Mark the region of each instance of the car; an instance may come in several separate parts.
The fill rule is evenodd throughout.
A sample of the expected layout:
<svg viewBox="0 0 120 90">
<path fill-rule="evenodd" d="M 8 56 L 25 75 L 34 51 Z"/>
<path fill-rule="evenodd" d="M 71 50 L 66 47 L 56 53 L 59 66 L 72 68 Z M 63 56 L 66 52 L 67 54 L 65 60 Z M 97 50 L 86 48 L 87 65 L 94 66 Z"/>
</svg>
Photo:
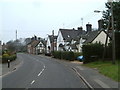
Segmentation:
<svg viewBox="0 0 120 90">
<path fill-rule="evenodd" d="M 82 61 L 83 61 L 83 56 L 81 56 L 83 55 L 79 56 L 78 55 L 77 60 Z"/>
</svg>

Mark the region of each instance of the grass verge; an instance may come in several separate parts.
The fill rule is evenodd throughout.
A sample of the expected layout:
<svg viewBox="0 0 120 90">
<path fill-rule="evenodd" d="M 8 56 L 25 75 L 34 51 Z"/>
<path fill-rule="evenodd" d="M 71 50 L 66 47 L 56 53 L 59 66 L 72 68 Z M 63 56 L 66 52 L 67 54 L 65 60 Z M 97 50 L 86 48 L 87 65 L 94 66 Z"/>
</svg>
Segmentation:
<svg viewBox="0 0 120 90">
<path fill-rule="evenodd" d="M 98 69 L 99 72 L 104 75 L 116 81 L 120 82 L 120 72 L 119 74 L 118 70 L 120 66 L 120 60 L 117 60 L 115 65 L 111 63 L 113 62 L 109 61 L 103 61 L 105 62 L 101 61 L 97 61 L 85 64 L 82 65 L 92 68 L 94 68 Z"/>
</svg>

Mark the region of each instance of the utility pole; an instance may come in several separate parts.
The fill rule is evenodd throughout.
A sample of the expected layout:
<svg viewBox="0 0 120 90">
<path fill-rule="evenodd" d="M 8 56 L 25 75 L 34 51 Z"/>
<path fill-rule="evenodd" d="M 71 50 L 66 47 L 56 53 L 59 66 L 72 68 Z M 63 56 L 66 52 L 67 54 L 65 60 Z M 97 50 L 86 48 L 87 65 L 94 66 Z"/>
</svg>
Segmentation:
<svg viewBox="0 0 120 90">
<path fill-rule="evenodd" d="M 83 18 L 81 18 L 81 25 L 83 28 Z"/>
<path fill-rule="evenodd" d="M 113 7 L 113 2 L 110 2 L 111 10 L 111 17 L 112 29 L 112 53 L 113 59 L 112 57 L 113 61 L 112 63 L 115 64 L 116 55 L 115 54 L 116 50 L 115 52 L 115 35 L 114 24 L 114 20 Z"/>
<path fill-rule="evenodd" d="M 16 42 L 17 40 L 17 29 L 16 31 Z"/>
<path fill-rule="evenodd" d="M 53 54 L 54 52 L 54 30 L 52 31 L 53 43 Z"/>
<path fill-rule="evenodd" d="M 17 29 L 16 32 L 16 43 L 15 41 L 16 46 L 15 52 L 17 53 L 18 48 L 17 47 L 18 46 L 17 43 Z"/>
</svg>

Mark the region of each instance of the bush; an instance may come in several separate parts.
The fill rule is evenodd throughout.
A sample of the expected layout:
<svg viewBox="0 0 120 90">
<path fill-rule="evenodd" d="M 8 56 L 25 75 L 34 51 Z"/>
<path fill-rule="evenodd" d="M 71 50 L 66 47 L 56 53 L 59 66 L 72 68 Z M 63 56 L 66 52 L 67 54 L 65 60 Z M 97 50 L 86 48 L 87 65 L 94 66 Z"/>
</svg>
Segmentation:
<svg viewBox="0 0 120 90">
<path fill-rule="evenodd" d="M 53 58 L 63 59 L 71 61 L 75 59 L 74 56 L 74 52 L 62 51 L 54 51 L 53 56 L 55 57 Z"/>
<path fill-rule="evenodd" d="M 116 54 L 116 58 L 119 59 L 120 59 L 120 54 L 119 56 L 120 52 L 120 32 L 115 32 L 115 42 Z"/>
<path fill-rule="evenodd" d="M 103 45 L 99 43 L 93 43 L 95 44 L 91 44 L 83 45 L 82 51 L 83 49 L 84 63 L 92 62 L 101 58 L 102 58 L 103 53 L 103 49 L 104 49 Z"/>
<path fill-rule="evenodd" d="M 61 59 L 61 51 L 56 51 L 52 52 L 55 59 L 56 58 Z"/>
<path fill-rule="evenodd" d="M 3 54 L 2 57 L 2 63 L 7 63 L 9 59 L 11 61 L 12 61 L 16 59 L 18 57 L 14 54 L 15 55 Z"/>
</svg>

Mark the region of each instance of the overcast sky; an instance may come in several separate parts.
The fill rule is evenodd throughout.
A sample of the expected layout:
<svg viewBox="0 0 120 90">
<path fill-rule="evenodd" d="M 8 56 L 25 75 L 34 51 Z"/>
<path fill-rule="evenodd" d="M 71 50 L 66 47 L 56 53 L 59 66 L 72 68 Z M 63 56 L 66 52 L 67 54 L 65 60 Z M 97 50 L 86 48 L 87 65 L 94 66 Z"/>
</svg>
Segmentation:
<svg viewBox="0 0 120 90">
<path fill-rule="evenodd" d="M 94 10 L 101 10 L 101 11 L 105 10 L 105 2 L 107 2 L 107 0 L 0 0 L 0 28 L 2 32 L 1 34 L 0 32 L 0 37 L 4 43 L 10 40 L 15 40 L 15 32 L 17 29 L 18 33 L 18 38 L 24 38 L 31 37 L 35 35 L 43 38 L 47 37 L 47 34 L 52 34 L 52 30 L 54 30 L 56 35 L 58 34 L 59 27 L 60 28 L 67 28 L 65 29 L 73 28 L 77 29 L 77 27 L 83 26 L 83 29 L 86 30 L 86 25 L 88 22 L 93 25 L 91 26 L 94 28 L 98 28 L 98 20 L 101 19 L 102 15 L 103 14 L 94 13 Z M 82 23 L 81 17 L 82 19 L 83 17 L 83 25 Z"/>
</svg>

